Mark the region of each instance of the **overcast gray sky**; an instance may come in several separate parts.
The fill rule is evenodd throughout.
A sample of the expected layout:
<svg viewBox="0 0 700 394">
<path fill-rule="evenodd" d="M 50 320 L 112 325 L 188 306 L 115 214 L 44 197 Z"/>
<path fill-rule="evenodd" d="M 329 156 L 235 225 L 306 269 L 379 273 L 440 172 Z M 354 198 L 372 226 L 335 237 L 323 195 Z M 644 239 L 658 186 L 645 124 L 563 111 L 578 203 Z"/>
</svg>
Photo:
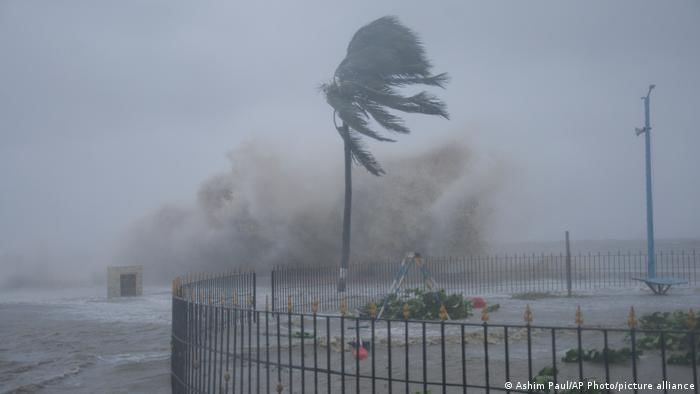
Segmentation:
<svg viewBox="0 0 700 394">
<path fill-rule="evenodd" d="M 654 180 L 657 236 L 662 237 L 700 237 L 700 154 L 700 119 L 700 2 L 696 1 L 441 1 L 430 3 L 423 1 L 206 2 L 176 1 L 22 1 L 0 0 L 0 251 L 14 254 L 40 250 L 46 253 L 107 256 L 132 222 L 165 203 L 192 202 L 203 179 L 229 168 L 224 154 L 245 140 L 260 139 L 286 147 L 292 156 L 341 165 L 341 143 L 331 124 L 331 111 L 316 88 L 331 77 L 353 33 L 362 25 L 390 13 L 421 34 L 437 72 L 448 71 L 453 78 L 446 91 L 440 93 L 449 106 L 451 121 L 409 116 L 413 132 L 395 144 L 372 145 L 379 159 L 432 145 L 456 136 L 467 139 L 483 162 L 502 161 L 510 174 L 500 196 L 491 238 L 495 241 L 557 240 L 567 228 L 578 238 L 644 238 L 643 138 L 634 136 L 634 128 L 643 125 L 642 96 L 651 82 L 657 85 L 652 97 Z"/>
</svg>

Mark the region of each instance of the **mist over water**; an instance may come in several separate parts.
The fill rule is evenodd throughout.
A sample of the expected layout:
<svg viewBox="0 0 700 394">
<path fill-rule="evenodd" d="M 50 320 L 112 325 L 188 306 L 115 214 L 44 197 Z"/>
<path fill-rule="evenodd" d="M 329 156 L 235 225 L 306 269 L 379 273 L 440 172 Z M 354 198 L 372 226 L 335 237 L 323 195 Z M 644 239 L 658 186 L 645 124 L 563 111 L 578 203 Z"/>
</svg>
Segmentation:
<svg viewBox="0 0 700 394">
<path fill-rule="evenodd" d="M 124 242 L 120 260 L 142 264 L 170 276 L 195 271 L 216 271 L 241 268 L 267 268 L 277 264 L 336 265 L 339 259 L 343 198 L 342 156 L 334 164 L 309 167 L 277 152 L 275 148 L 259 143 L 247 143 L 229 153 L 230 170 L 210 177 L 203 182 L 197 194 L 197 203 L 189 206 L 166 205 L 136 223 Z M 482 252 L 483 233 L 495 208 L 490 203 L 491 196 L 498 192 L 503 168 L 495 165 L 487 171 L 474 165 L 475 159 L 466 144 L 450 141 L 421 152 L 407 153 L 383 160 L 387 175 L 377 178 L 354 166 L 353 174 L 352 259 L 399 257 L 408 251 L 417 250 L 424 253 L 462 255 Z"/>
</svg>

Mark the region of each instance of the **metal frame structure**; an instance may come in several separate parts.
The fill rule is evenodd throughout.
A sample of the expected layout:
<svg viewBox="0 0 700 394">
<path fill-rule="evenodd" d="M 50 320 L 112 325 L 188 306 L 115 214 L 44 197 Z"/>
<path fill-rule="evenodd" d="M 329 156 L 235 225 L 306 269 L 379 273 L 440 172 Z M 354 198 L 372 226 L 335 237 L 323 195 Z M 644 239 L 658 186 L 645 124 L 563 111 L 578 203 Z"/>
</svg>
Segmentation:
<svg viewBox="0 0 700 394">
<path fill-rule="evenodd" d="M 411 268 L 415 266 L 419 268 L 423 278 L 423 283 L 426 289 L 432 292 L 439 288 L 421 255 L 416 252 L 411 252 L 406 255 L 402 261 L 399 269 L 393 281 L 389 290 L 389 295 L 399 295 L 399 294 L 407 276 L 410 272 Z M 381 307 L 377 316 L 380 319 L 386 306 L 386 302 L 384 302 Z M 440 300 L 438 295 L 434 293 L 434 295 L 439 305 Z M 446 318 L 450 319 L 449 314 Z"/>
</svg>

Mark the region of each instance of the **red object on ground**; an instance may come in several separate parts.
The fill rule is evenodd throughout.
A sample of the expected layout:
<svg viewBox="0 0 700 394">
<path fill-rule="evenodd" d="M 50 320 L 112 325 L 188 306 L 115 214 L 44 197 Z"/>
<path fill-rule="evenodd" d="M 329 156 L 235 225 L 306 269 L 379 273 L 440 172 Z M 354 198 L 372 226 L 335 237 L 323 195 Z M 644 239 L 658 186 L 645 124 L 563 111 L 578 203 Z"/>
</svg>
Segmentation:
<svg viewBox="0 0 700 394">
<path fill-rule="evenodd" d="M 352 353 L 354 357 L 360 360 L 363 360 L 367 358 L 368 356 L 368 351 L 362 346 L 360 346 L 359 349 L 353 350 Z"/>
<path fill-rule="evenodd" d="M 480 309 L 485 307 L 486 305 L 486 303 L 484 299 L 480 297 L 476 297 L 472 298 L 472 306 L 477 309 Z"/>
</svg>

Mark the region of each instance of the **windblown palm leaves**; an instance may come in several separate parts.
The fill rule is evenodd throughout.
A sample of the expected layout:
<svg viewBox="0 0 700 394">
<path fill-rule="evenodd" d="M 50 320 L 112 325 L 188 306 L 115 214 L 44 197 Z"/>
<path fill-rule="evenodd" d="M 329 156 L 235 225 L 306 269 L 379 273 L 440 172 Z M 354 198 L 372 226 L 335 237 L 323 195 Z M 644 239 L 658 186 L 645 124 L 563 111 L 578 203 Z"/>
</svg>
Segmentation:
<svg viewBox="0 0 700 394">
<path fill-rule="evenodd" d="M 348 45 L 347 54 L 336 70 L 332 83 L 322 85 L 327 101 L 344 124 L 340 127 L 336 126 L 344 141 L 349 145 L 353 161 L 361 165 L 374 175 L 382 175 L 384 171 L 362 142 L 361 135 L 380 141 L 393 141 L 372 128 L 371 119 L 384 129 L 393 132 L 405 134 L 411 132 L 401 118 L 391 113 L 390 110 L 441 116 L 448 119 L 446 105 L 436 97 L 426 92 L 408 96 L 403 96 L 399 90 L 404 87 L 417 84 L 441 87 L 449 80 L 446 73 L 431 75 L 432 66 L 426 57 L 422 43 L 413 31 L 401 24 L 395 17 L 387 16 L 376 20 L 358 30 Z"/>
</svg>

